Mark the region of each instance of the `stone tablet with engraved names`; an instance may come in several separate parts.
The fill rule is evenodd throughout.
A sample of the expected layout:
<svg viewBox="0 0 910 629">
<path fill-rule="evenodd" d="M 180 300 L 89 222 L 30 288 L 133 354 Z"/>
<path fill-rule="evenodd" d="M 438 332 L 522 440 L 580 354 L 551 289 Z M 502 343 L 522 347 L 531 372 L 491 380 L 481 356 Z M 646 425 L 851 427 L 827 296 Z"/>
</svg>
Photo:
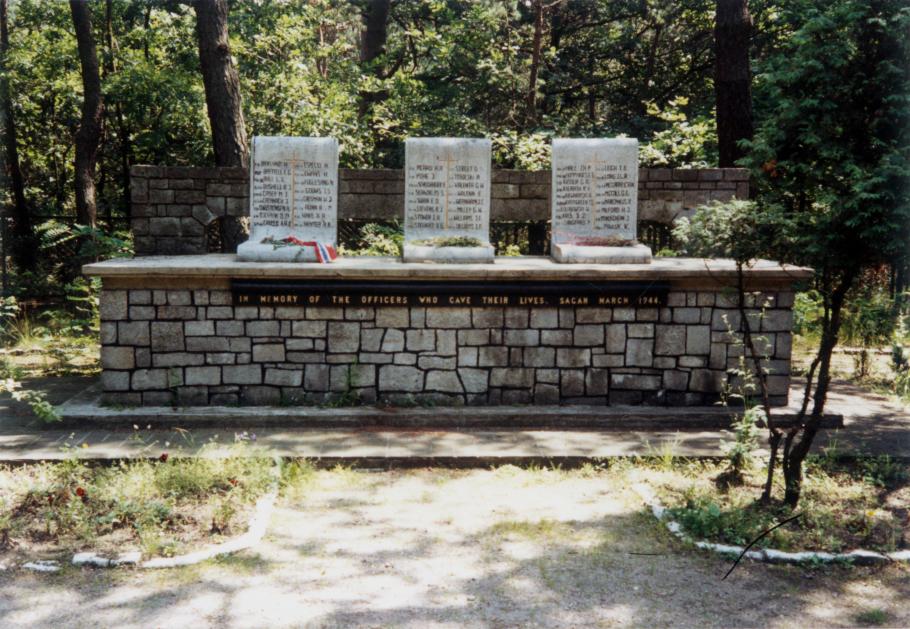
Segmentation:
<svg viewBox="0 0 910 629">
<path fill-rule="evenodd" d="M 416 261 L 428 259 L 467 262 L 492 261 L 493 250 L 489 238 L 491 141 L 487 139 L 455 138 L 414 138 L 406 140 L 405 189 L 405 261 Z M 451 238 L 470 238 L 479 240 L 481 246 L 433 246 L 433 242 Z"/>
<path fill-rule="evenodd" d="M 650 248 L 635 244 L 637 233 L 638 141 L 632 138 L 615 138 L 611 139 L 555 139 L 552 144 L 551 241 L 554 258 L 563 262 L 594 262 L 609 263 L 632 262 L 650 262 Z"/>
<path fill-rule="evenodd" d="M 254 137 L 251 155 L 250 182 L 250 208 L 251 232 L 249 240 L 238 247 L 238 255 L 241 260 L 313 262 L 317 260 L 315 248 L 280 243 L 284 238 L 293 237 L 304 242 L 315 242 L 335 246 L 337 235 L 338 142 L 333 138 L 285 137 L 260 137 Z"/>
</svg>

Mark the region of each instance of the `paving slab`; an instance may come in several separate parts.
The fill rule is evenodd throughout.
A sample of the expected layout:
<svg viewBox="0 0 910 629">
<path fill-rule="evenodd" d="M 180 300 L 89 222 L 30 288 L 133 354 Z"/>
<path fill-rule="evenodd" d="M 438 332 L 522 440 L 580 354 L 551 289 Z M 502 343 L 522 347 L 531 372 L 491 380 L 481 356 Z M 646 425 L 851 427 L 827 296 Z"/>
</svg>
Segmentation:
<svg viewBox="0 0 910 629">
<path fill-rule="evenodd" d="M 356 425 L 351 422 L 315 428 L 276 424 L 262 426 L 262 409 L 229 409 L 233 412 L 250 412 L 228 426 L 186 424 L 166 426 L 146 410 L 136 409 L 135 421 L 119 421 L 119 427 L 47 427 L 30 418 L 23 406 L 0 397 L 0 461 L 13 462 L 62 459 L 73 456 L 96 460 L 124 458 L 155 458 L 165 451 L 171 456 L 225 456 L 234 453 L 235 434 L 244 436 L 255 446 L 242 449 L 243 454 L 309 458 L 327 463 L 346 462 L 382 466 L 452 465 L 469 466 L 511 462 L 570 462 L 622 456 L 668 455 L 696 457 L 723 456 L 723 445 L 734 438 L 729 429 L 706 423 L 685 430 L 658 426 L 648 430 L 631 423 L 624 431 L 616 418 L 592 428 L 584 423 L 594 416 L 592 409 L 527 407 L 509 412 L 513 418 L 524 414 L 526 421 L 502 426 L 466 423 L 462 428 L 445 429 L 431 425 Z M 843 415 L 843 428 L 823 431 L 816 441 L 816 448 L 835 447 L 840 451 L 910 458 L 910 410 L 894 401 L 840 380 L 834 384 L 828 408 Z M 82 401 L 96 382 L 92 379 L 78 378 L 45 383 L 50 398 L 59 404 L 75 391 L 82 393 L 75 398 Z M 579 420 L 575 428 L 560 430 L 539 424 L 549 413 Z M 650 417 L 656 409 L 621 409 L 616 416 L 628 421 Z M 490 409 L 444 409 L 463 418 L 490 416 Z M 413 409 L 418 415 L 441 415 L 442 409 Z M 791 413 L 798 397 L 796 387 L 791 393 Z M 340 415 L 357 409 L 327 409 Z"/>
<path fill-rule="evenodd" d="M 683 430 L 728 428 L 742 409 L 716 405 L 692 407 L 642 406 L 506 406 L 462 407 L 458 406 L 410 407 L 370 406 L 346 407 L 290 406 L 186 406 L 112 407 L 102 405 L 100 388 L 94 384 L 57 407 L 65 425 L 74 427 L 127 428 L 132 425 L 177 426 L 188 428 L 243 428 L 252 425 L 301 429 L 420 429 L 453 430 L 498 429 L 526 430 L 531 429 L 566 430 L 588 429 L 607 430 Z M 775 417 L 780 425 L 795 421 L 796 407 L 776 408 Z M 835 428 L 843 426 L 843 416 L 828 413 L 822 422 L 826 428 Z"/>
</svg>

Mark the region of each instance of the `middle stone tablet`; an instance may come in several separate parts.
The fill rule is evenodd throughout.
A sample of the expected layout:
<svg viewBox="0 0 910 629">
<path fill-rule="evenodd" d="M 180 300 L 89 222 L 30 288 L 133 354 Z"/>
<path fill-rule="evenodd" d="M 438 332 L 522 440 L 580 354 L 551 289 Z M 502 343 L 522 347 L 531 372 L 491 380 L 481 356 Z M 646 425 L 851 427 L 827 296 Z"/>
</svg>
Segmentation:
<svg viewBox="0 0 910 629">
<path fill-rule="evenodd" d="M 405 141 L 405 223 L 403 257 L 405 262 L 492 263 L 494 259 L 494 249 L 489 240 L 491 141 L 487 139 L 459 138 L 412 138 Z"/>
</svg>

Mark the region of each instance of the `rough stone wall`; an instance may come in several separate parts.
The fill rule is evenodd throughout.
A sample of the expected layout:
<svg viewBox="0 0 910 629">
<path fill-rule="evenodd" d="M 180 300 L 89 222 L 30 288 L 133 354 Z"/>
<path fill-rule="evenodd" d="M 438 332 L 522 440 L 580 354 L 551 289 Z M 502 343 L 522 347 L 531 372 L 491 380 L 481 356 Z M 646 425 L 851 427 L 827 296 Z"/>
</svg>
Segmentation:
<svg viewBox="0 0 910 629">
<path fill-rule="evenodd" d="M 138 165 L 131 168 L 132 225 L 137 255 L 196 254 L 206 253 L 206 226 L 219 216 L 248 216 L 248 170 L 237 168 L 172 167 Z M 749 175 L 746 169 L 680 169 L 644 168 L 639 170 L 639 219 L 667 223 L 679 216 L 689 215 L 694 208 L 711 200 L 727 200 L 735 196 L 742 199 L 749 198 Z M 403 174 L 401 170 L 380 169 L 364 170 L 340 169 L 339 218 L 385 220 L 404 217 Z M 547 221 L 550 216 L 550 171 L 533 171 L 494 170 L 492 176 L 491 221 Z"/>
<path fill-rule="evenodd" d="M 127 405 L 252 405 L 319 402 L 330 400 L 403 403 L 428 402 L 453 405 L 562 404 L 700 405 L 716 401 L 742 356 L 742 346 L 729 331 L 740 326 L 734 297 L 714 291 L 672 290 L 666 308 L 326 308 L 233 306 L 230 290 L 199 289 L 105 289 L 101 299 L 102 380 L 107 403 Z M 773 404 L 785 405 L 789 385 L 793 292 L 787 291 L 752 294 L 748 314 L 759 337 L 759 352 L 766 357 Z"/>
</svg>

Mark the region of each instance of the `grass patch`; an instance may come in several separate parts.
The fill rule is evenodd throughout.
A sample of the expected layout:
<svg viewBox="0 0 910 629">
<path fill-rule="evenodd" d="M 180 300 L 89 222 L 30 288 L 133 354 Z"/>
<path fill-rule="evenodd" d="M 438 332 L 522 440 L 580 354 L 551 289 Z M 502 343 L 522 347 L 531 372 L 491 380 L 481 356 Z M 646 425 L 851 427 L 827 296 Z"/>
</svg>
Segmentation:
<svg viewBox="0 0 910 629">
<path fill-rule="evenodd" d="M 201 542 L 213 541 L 245 530 L 249 508 L 270 486 L 272 460 L 231 455 L 225 458 L 169 458 L 163 455 L 157 460 L 128 460 L 107 467 L 73 459 L 59 462 L 0 468 L 0 555 L 22 554 L 31 556 L 90 550 L 110 555 L 132 549 L 140 549 L 144 556 L 171 556 Z"/>
<path fill-rule="evenodd" d="M 865 610 L 853 616 L 857 624 L 865 626 L 880 626 L 885 624 L 889 619 L 889 614 L 881 609 L 876 608 Z"/>
<path fill-rule="evenodd" d="M 562 522 L 550 519 L 542 519 L 537 521 L 512 520 L 500 521 L 490 527 L 489 532 L 494 535 L 501 536 L 512 536 L 523 537 L 530 540 L 551 539 L 559 537 L 565 537 L 571 532 L 571 528 Z"/>
<path fill-rule="evenodd" d="M 798 510 L 802 517 L 776 530 L 761 540 L 757 546 L 792 551 L 812 550 L 834 552 L 842 552 L 857 548 L 888 552 L 907 547 L 910 539 L 907 523 L 907 507 L 910 496 L 910 467 L 886 456 L 851 459 L 815 456 L 807 459 L 802 497 Z M 658 491 L 673 517 L 695 538 L 744 546 L 763 532 L 794 513 L 779 501 L 765 506 L 758 503 L 764 478 L 764 469 L 757 466 L 746 472 L 744 485 L 720 489 L 714 481 L 723 470 L 726 463 L 699 462 L 682 464 L 671 470 L 659 466 L 648 472 L 646 478 L 658 486 Z M 783 495 L 782 480 L 778 474 L 775 496 Z"/>
</svg>

